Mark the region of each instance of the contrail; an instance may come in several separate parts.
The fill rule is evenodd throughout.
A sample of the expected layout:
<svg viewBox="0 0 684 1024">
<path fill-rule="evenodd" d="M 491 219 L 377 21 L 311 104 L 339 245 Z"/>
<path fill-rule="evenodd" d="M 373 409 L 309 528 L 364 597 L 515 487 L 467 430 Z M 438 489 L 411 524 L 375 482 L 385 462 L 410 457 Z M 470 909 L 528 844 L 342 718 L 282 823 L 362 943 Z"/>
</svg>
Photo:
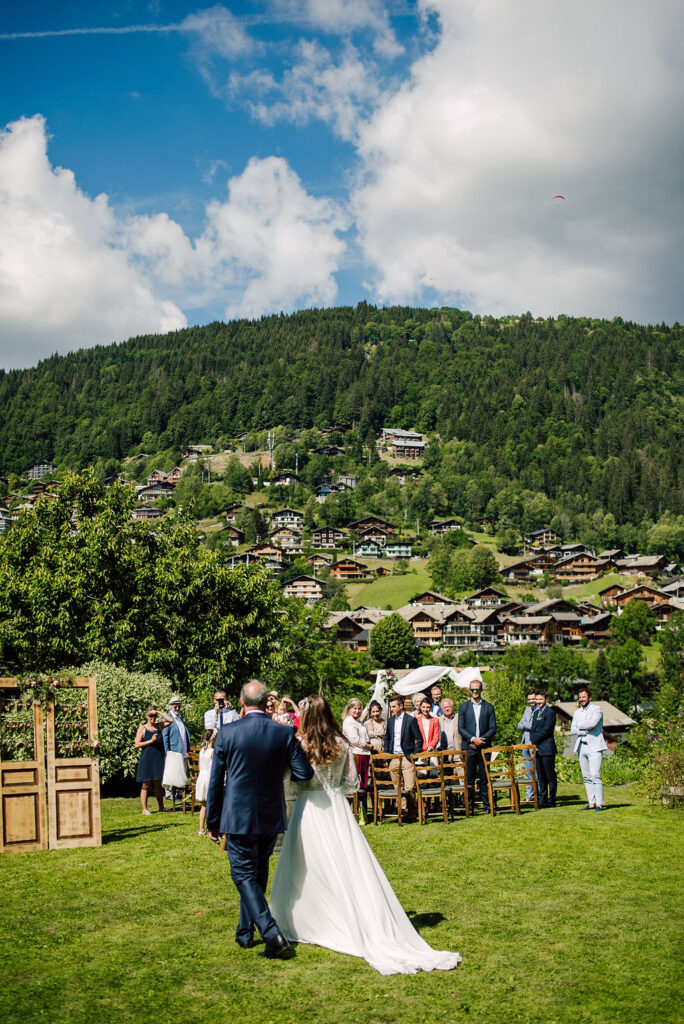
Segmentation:
<svg viewBox="0 0 684 1024">
<path fill-rule="evenodd" d="M 124 34 L 133 33 L 164 33 L 187 30 L 188 26 L 183 25 L 183 23 L 164 25 L 135 25 L 123 27 L 105 27 L 75 28 L 59 30 L 35 31 L 12 33 L 0 33 L 0 40 L 27 39 L 88 35 Z"/>
</svg>

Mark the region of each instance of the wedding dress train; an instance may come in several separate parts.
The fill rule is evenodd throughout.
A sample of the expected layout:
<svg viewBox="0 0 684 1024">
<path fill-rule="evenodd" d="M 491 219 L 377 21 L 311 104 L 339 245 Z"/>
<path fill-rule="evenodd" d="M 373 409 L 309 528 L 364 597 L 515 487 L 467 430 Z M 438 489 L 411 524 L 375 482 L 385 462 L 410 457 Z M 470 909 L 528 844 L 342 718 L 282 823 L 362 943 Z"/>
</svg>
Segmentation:
<svg viewBox="0 0 684 1024">
<path fill-rule="evenodd" d="M 410 922 L 356 821 L 344 795 L 357 789 L 356 772 L 352 756 L 345 749 L 330 765 L 314 766 L 314 779 L 301 785 L 277 865 L 270 902 L 271 910 L 283 933 L 291 940 L 318 945 L 342 953 L 363 958 L 382 975 L 453 969 L 462 960 L 458 953 L 433 950 L 421 937 Z"/>
</svg>

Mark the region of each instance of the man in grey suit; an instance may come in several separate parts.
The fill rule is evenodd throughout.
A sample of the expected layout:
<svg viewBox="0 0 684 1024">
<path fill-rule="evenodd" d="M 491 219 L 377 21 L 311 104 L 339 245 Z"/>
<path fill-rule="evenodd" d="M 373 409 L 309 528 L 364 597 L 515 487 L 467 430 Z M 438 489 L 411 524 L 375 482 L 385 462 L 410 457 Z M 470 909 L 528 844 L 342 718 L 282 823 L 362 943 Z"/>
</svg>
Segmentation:
<svg viewBox="0 0 684 1024">
<path fill-rule="evenodd" d="M 496 719 L 493 705 L 481 699 L 482 683 L 481 679 L 475 679 L 470 684 L 471 699 L 462 703 L 459 708 L 458 719 L 458 729 L 463 741 L 463 749 L 467 750 L 467 776 L 468 786 L 472 793 L 476 774 L 478 777 L 480 798 L 486 813 L 490 813 L 490 808 L 484 760 L 482 749 L 491 746 L 496 733 Z"/>
<path fill-rule="evenodd" d="M 531 744 L 530 733 L 534 711 L 537 705 L 536 699 L 537 691 L 535 687 L 530 687 L 527 694 L 527 699 L 528 705 L 525 709 L 521 718 L 517 725 L 517 729 L 522 732 L 521 742 L 524 744 Z M 525 775 L 527 779 L 532 779 L 534 758 L 532 754 L 523 758 L 529 765 L 526 771 Z M 526 788 L 526 800 L 529 802 L 533 801 L 534 795 L 533 786 L 529 783 Z"/>
</svg>

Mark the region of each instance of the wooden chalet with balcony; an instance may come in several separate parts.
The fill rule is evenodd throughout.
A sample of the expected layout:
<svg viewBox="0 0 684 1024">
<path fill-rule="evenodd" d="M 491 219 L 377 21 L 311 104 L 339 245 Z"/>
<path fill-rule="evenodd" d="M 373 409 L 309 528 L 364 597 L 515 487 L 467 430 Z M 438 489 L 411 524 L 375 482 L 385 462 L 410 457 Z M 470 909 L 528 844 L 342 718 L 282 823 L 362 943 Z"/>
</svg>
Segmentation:
<svg viewBox="0 0 684 1024">
<path fill-rule="evenodd" d="M 244 507 L 241 503 L 234 503 L 226 507 L 225 514 L 225 518 L 227 522 L 234 523 L 237 517 Z"/>
<path fill-rule="evenodd" d="M 457 603 L 439 592 L 427 591 L 418 594 L 411 599 L 409 605 L 419 605 L 417 604 L 428 605 L 440 604 L 449 605 L 454 605 Z"/>
<path fill-rule="evenodd" d="M 556 563 L 555 559 L 547 552 L 540 552 L 525 559 L 507 566 L 500 566 L 500 573 L 503 579 L 511 583 L 531 581 L 545 573 L 551 574 Z"/>
<path fill-rule="evenodd" d="M 287 598 L 296 598 L 304 600 L 308 603 L 313 603 L 323 598 L 325 585 L 324 581 L 320 580 L 315 577 L 306 575 L 301 575 L 288 580 L 283 586 L 283 595 Z"/>
<path fill-rule="evenodd" d="M 667 602 L 670 595 L 659 589 L 646 584 L 640 584 L 628 590 L 624 590 L 615 597 L 615 603 L 618 609 L 618 614 L 631 600 L 642 600 L 652 607 L 657 604 Z"/>
<path fill-rule="evenodd" d="M 348 528 L 351 532 L 359 536 L 372 529 L 379 529 L 383 531 L 387 534 L 392 534 L 396 533 L 396 529 L 395 525 L 377 516 L 370 515 L 363 518 L 350 524 Z"/>
<path fill-rule="evenodd" d="M 514 616 L 510 615 L 503 618 L 503 640 L 508 645 L 519 645 L 533 643 L 539 646 L 550 646 L 557 642 L 557 638 L 562 635 L 559 627 L 551 615 L 539 616 L 530 616 L 526 615 Z"/>
<path fill-rule="evenodd" d="M 525 538 L 525 542 L 528 546 L 537 547 L 544 547 L 562 544 L 562 537 L 554 530 L 549 527 L 533 531 Z"/>
<path fill-rule="evenodd" d="M 559 560 L 554 566 L 552 573 L 557 579 L 569 582 L 579 582 L 596 579 L 600 575 L 614 567 L 614 563 L 605 560 L 601 560 L 591 553 L 584 552 Z"/>
<path fill-rule="evenodd" d="M 303 549 L 303 537 L 301 532 L 289 527 L 282 526 L 277 529 L 270 532 L 269 536 L 270 541 L 288 553 L 301 553 Z"/>
<path fill-rule="evenodd" d="M 500 607 L 508 602 L 508 596 L 502 592 L 492 587 L 486 587 L 465 598 L 462 603 L 471 608 L 496 608 Z"/>
<path fill-rule="evenodd" d="M 436 536 L 443 536 L 451 531 L 462 530 L 462 523 L 453 517 L 448 519 L 438 520 L 432 520 L 428 526 L 428 532 Z"/>
<path fill-rule="evenodd" d="M 336 579 L 350 581 L 367 579 L 369 575 L 368 566 L 364 563 L 351 558 L 343 558 L 331 564 L 330 571 L 330 576 Z"/>
<path fill-rule="evenodd" d="M 328 569 L 332 562 L 332 557 L 318 553 L 307 556 L 307 561 L 312 568 L 314 572 L 319 572 Z"/>
<path fill-rule="evenodd" d="M 437 647 L 442 645 L 444 623 L 447 611 L 453 611 L 453 605 L 432 604 L 434 605 L 408 605 L 401 608 L 397 611 L 412 627 L 415 639 L 430 647 Z"/>
<path fill-rule="evenodd" d="M 236 547 L 245 543 L 245 533 L 241 530 L 233 525 L 234 524 L 227 523 L 221 533 L 222 536 L 228 539 L 232 546 Z"/>
<path fill-rule="evenodd" d="M 598 594 L 602 607 L 607 608 L 616 607 L 616 598 L 619 594 L 624 593 L 626 588 L 621 583 L 614 583 L 601 590 Z"/>
<path fill-rule="evenodd" d="M 159 507 L 149 506 L 143 504 L 134 509 L 131 516 L 132 520 L 147 521 L 153 521 L 162 517 L 165 513 Z"/>
<path fill-rule="evenodd" d="M 289 527 L 298 531 L 303 530 L 304 520 L 304 514 L 294 509 L 285 508 L 273 513 L 271 520 L 271 525 L 273 529 L 284 527 Z"/>
<path fill-rule="evenodd" d="M 368 539 L 370 540 L 363 540 L 359 543 L 355 545 L 355 554 L 362 558 L 373 558 L 378 559 L 384 557 L 384 548 L 374 540 Z"/>
<path fill-rule="evenodd" d="M 619 572 L 653 577 L 661 575 L 666 569 L 669 563 L 668 559 L 665 555 L 645 556 L 636 555 L 617 560 L 615 563 L 616 567 Z"/>
<path fill-rule="evenodd" d="M 404 440 L 394 439 L 390 445 L 390 452 L 395 458 L 408 459 L 416 459 L 423 458 L 427 447 L 425 442 L 421 440 Z"/>
<path fill-rule="evenodd" d="M 453 648 L 472 648 L 491 649 L 497 647 L 499 640 L 499 616 L 496 609 L 486 608 L 468 608 L 461 606 L 456 606 L 445 617 L 443 633 L 443 646 Z"/>
</svg>

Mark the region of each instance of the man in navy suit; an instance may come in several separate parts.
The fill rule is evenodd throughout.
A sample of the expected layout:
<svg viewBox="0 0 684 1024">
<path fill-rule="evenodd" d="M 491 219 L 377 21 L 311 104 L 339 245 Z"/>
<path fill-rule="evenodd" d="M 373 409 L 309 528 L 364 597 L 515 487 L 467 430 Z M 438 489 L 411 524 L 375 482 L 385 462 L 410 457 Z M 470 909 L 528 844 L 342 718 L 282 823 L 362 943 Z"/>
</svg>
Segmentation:
<svg viewBox="0 0 684 1024">
<path fill-rule="evenodd" d="M 540 807 L 554 807 L 556 803 L 557 779 L 555 763 L 555 756 L 557 752 L 554 736 L 556 720 L 555 710 L 548 704 L 546 693 L 538 690 L 536 696 L 537 706 L 533 712 L 532 725 L 530 731 L 530 742 L 537 747 L 536 760 Z"/>
<path fill-rule="evenodd" d="M 389 699 L 390 715 L 384 740 L 384 752 L 396 755 L 390 763 L 390 773 L 394 784 L 398 787 L 400 774 L 402 778 L 402 812 L 413 813 L 413 791 L 415 787 L 415 769 L 410 755 L 423 750 L 423 738 L 418 723 L 414 717 L 405 712 L 403 698 L 395 695 Z M 411 805 L 407 808 L 407 799 Z"/>
<path fill-rule="evenodd" d="M 212 770 L 207 796 L 207 827 L 214 842 L 224 833 L 231 867 L 231 876 L 240 895 L 240 912 L 235 941 L 245 949 L 254 946 L 254 929 L 256 925 L 266 944 L 263 956 L 275 958 L 288 954 L 289 945 L 270 912 L 265 895 L 269 870 L 269 860 L 279 834 L 288 828 L 282 778 L 289 766 L 293 781 L 305 781 L 313 777 L 313 769 L 302 751 L 291 727 L 275 722 L 264 713 L 269 691 L 259 680 L 253 680 L 243 686 L 239 701 L 245 710 L 245 718 L 221 727 L 215 742 Z"/>
<path fill-rule="evenodd" d="M 476 773 L 479 781 L 479 791 L 485 813 L 490 813 L 490 809 L 484 760 L 482 749 L 491 746 L 496 732 L 496 719 L 493 705 L 481 699 L 482 683 L 481 679 L 475 679 L 470 684 L 471 699 L 462 703 L 459 708 L 458 719 L 458 731 L 462 738 L 462 748 L 467 751 L 467 777 L 468 787 L 472 792 Z"/>
</svg>

